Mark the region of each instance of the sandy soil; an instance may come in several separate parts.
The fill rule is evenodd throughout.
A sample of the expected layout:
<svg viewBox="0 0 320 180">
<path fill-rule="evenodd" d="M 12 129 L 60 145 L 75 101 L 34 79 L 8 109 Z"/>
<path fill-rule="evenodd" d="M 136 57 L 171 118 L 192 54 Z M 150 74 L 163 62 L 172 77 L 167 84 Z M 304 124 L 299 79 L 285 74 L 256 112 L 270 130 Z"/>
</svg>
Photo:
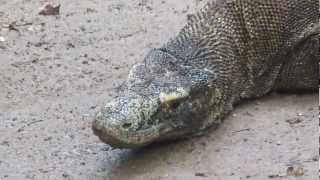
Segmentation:
<svg viewBox="0 0 320 180">
<path fill-rule="evenodd" d="M 318 166 L 318 135 L 317 94 L 299 95 L 283 95 L 273 94 L 261 99 L 244 103 L 238 107 L 217 130 L 211 130 L 206 136 L 168 144 L 155 145 L 139 151 L 113 149 L 102 143 L 92 134 L 90 126 L 94 115 L 104 103 L 116 95 L 117 88 L 125 79 L 131 65 L 141 60 L 151 48 L 158 47 L 176 34 L 186 21 L 186 14 L 194 12 L 206 2 L 199 0 L 133 0 L 129 1 L 121 0 L 64 0 L 56 1 L 40 0 L 0 0 L 0 179 L 11 180 L 38 179 L 113 180 L 176 180 L 198 180 L 202 179 L 227 180 L 252 179 L 256 180 L 271 179 L 316 179 Z M 38 14 L 39 8 L 48 3 L 61 3 L 60 16 L 42 16 Z"/>
</svg>

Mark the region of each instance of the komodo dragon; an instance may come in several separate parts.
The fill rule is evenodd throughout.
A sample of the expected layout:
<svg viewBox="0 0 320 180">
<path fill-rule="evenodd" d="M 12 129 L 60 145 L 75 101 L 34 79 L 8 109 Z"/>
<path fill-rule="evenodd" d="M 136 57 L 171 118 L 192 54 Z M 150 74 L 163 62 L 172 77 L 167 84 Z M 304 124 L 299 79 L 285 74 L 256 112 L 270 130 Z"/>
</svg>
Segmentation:
<svg viewBox="0 0 320 180">
<path fill-rule="evenodd" d="M 226 0 L 222 2 L 210 2 L 195 15 L 189 15 L 187 23 L 176 37 L 170 40 L 160 48 L 152 49 L 141 63 L 137 64 L 130 70 L 124 91 L 121 96 L 106 104 L 96 116 L 92 126 L 94 133 L 104 142 L 118 148 L 135 148 L 144 146 L 154 142 L 170 140 L 204 134 L 209 127 L 220 124 L 223 118 L 232 110 L 234 105 L 245 99 L 260 97 L 273 90 L 306 90 L 317 91 L 318 85 L 319 41 L 320 37 L 319 16 L 319 0 Z"/>
</svg>

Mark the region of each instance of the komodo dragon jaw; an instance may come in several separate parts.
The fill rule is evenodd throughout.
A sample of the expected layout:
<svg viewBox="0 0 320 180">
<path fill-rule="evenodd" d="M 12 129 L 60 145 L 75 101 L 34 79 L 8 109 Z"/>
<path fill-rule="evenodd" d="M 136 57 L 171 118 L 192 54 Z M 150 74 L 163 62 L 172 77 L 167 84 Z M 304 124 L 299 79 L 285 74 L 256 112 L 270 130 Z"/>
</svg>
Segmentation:
<svg viewBox="0 0 320 180">
<path fill-rule="evenodd" d="M 198 133 L 197 129 L 202 128 L 204 121 L 199 121 L 196 119 L 205 119 L 209 113 L 209 106 L 213 106 L 217 102 L 214 98 L 219 99 L 212 94 L 212 89 L 209 85 L 208 79 L 214 80 L 214 76 L 213 72 L 204 72 L 200 73 L 196 68 L 190 67 L 186 67 L 176 64 L 176 59 L 163 50 L 159 49 L 153 49 L 146 58 L 144 63 L 135 65 L 131 70 L 127 82 L 127 88 L 122 96 L 117 98 L 106 104 L 104 108 L 98 113 L 93 123 L 93 132 L 104 142 L 118 148 L 132 148 L 141 147 L 154 142 L 184 137 L 187 134 Z"/>
</svg>

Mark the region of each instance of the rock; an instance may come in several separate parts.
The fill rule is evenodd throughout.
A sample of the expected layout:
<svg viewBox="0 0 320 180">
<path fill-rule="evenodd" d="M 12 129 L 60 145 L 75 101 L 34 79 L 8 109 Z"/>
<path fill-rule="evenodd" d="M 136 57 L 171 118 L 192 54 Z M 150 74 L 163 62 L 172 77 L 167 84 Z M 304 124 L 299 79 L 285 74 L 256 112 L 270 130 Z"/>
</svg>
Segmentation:
<svg viewBox="0 0 320 180">
<path fill-rule="evenodd" d="M 43 7 L 41 9 L 39 13 L 39 15 L 43 15 L 47 16 L 54 15 L 59 15 L 60 11 L 60 7 L 61 5 L 59 4 L 55 6 L 50 4 L 48 4 Z"/>
<path fill-rule="evenodd" d="M 304 171 L 303 167 L 299 166 L 297 167 L 289 166 L 287 169 L 287 176 L 292 176 L 297 177 L 302 176 L 304 175 Z"/>
</svg>

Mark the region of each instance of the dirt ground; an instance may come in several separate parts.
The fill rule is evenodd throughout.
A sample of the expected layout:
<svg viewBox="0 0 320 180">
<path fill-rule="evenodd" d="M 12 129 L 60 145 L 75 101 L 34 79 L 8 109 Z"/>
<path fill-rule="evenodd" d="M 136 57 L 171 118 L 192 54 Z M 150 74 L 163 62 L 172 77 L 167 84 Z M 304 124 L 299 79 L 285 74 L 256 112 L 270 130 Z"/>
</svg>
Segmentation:
<svg viewBox="0 0 320 180">
<path fill-rule="evenodd" d="M 0 0 L 0 179 L 9 180 L 35 179 L 40 180 L 66 179 L 79 180 L 198 180 L 204 179 L 217 180 L 230 180 L 251 179 L 255 180 L 274 179 L 295 179 L 307 180 L 316 179 L 318 171 L 318 94 L 297 95 L 291 94 L 273 94 L 261 99 L 243 103 L 233 112 L 217 130 L 212 130 L 205 136 L 172 143 L 154 145 L 138 151 L 113 149 L 99 141 L 91 130 L 91 120 L 102 105 L 116 95 L 117 88 L 124 81 L 131 65 L 141 60 L 151 48 L 158 47 L 176 34 L 186 21 L 186 14 L 194 12 L 206 2 L 199 0 L 133 0 L 129 1 L 121 0 L 63 0 L 57 1 L 39 0 Z M 61 3 L 59 16 L 39 16 L 39 8 L 48 3 Z"/>
</svg>

